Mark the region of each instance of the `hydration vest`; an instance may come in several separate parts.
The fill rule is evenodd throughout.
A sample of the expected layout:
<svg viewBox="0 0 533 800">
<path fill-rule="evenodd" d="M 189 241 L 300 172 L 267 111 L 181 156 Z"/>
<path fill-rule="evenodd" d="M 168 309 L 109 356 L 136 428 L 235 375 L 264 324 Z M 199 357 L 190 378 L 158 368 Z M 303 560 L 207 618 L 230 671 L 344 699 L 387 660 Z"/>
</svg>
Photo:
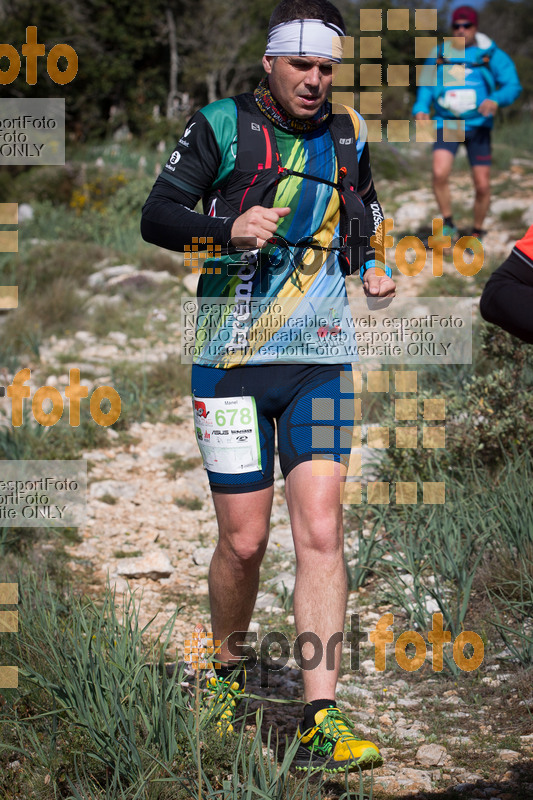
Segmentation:
<svg viewBox="0 0 533 800">
<path fill-rule="evenodd" d="M 487 86 L 490 94 L 496 87 L 494 77 L 490 67 L 490 63 L 494 48 L 492 45 L 488 52 L 481 56 L 480 60 L 474 62 L 470 62 L 465 59 L 461 60 L 454 58 L 448 58 L 444 57 L 444 43 L 440 43 L 435 62 L 437 66 L 446 65 L 453 65 L 457 64 L 461 66 L 472 68 L 477 68 L 481 69 L 481 75 Z M 445 86 L 442 91 L 444 92 L 446 88 Z"/>
<path fill-rule="evenodd" d="M 338 179 L 336 183 L 322 178 L 288 169 L 281 164 L 273 124 L 259 109 L 252 93 L 243 93 L 232 98 L 237 106 L 237 151 L 234 169 L 225 184 L 203 197 L 204 213 L 211 215 L 240 215 L 255 205 L 272 207 L 279 182 L 289 176 L 295 176 L 329 185 L 338 191 L 340 204 L 340 241 L 330 248 L 339 252 L 342 269 L 349 274 L 358 270 L 362 259 L 358 255 L 360 248 L 368 247 L 368 238 L 364 236 L 367 213 L 363 202 L 357 193 L 358 175 L 358 161 L 354 149 L 359 133 L 348 114 L 332 114 L 327 127 L 333 141 L 338 167 Z"/>
</svg>

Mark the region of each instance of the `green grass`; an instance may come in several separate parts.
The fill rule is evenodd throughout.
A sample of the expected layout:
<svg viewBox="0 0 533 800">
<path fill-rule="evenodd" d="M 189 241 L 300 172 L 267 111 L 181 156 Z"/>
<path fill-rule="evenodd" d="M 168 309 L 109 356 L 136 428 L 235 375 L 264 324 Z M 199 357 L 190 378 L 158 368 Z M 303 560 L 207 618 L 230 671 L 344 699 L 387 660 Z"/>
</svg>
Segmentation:
<svg viewBox="0 0 533 800">
<path fill-rule="evenodd" d="M 185 508 L 193 511 L 202 509 L 203 505 L 202 501 L 198 498 L 189 498 L 175 497 L 174 502 L 180 507 Z"/>
<path fill-rule="evenodd" d="M 64 410 L 63 416 L 54 426 L 46 427 L 35 422 L 30 410 L 26 410 L 23 424 L 19 427 L 15 428 L 8 426 L 0 428 L 0 458 L 7 460 L 52 460 L 75 459 L 79 458 L 82 451 L 107 445 L 108 441 L 106 430 L 94 421 L 86 408 L 82 405 L 81 423 L 78 427 L 69 426 L 68 417 L 68 410 Z"/>
<path fill-rule="evenodd" d="M 168 462 L 166 473 L 169 478 L 174 479 L 177 475 L 195 468 L 201 464 L 202 462 L 200 458 L 196 458 L 186 459 L 173 453 L 167 453 L 163 456 Z"/>
<path fill-rule="evenodd" d="M 530 153 L 527 148 L 526 143 L 531 141 L 533 134 L 533 125 L 530 115 L 524 114 L 523 118 L 511 123 L 497 120 L 493 132 L 493 167 L 494 171 L 501 170 L 507 170 L 510 168 L 512 159 L 520 156 L 530 159 Z"/>
<path fill-rule="evenodd" d="M 190 393 L 190 365 L 183 365 L 177 356 L 154 366 L 142 366 L 124 363 L 115 365 L 111 370 L 112 378 L 111 384 L 118 392 L 122 401 L 121 417 L 114 426 L 116 430 L 125 430 L 134 422 L 149 420 L 154 422 L 168 419 L 171 410 L 177 399 Z"/>
</svg>

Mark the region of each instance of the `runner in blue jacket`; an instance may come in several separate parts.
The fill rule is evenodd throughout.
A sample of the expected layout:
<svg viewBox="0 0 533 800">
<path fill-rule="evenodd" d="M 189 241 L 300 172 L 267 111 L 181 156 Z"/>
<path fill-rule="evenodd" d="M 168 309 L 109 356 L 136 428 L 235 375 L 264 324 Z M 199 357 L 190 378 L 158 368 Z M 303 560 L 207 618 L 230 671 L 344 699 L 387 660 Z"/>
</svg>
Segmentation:
<svg viewBox="0 0 533 800">
<path fill-rule="evenodd" d="M 461 130 L 464 124 L 464 140 L 472 170 L 475 191 L 473 236 L 481 238 L 483 222 L 490 204 L 490 175 L 491 153 L 490 133 L 497 108 L 511 105 L 520 95 L 521 87 L 513 60 L 486 35 L 478 32 L 478 16 L 476 11 L 467 5 L 455 10 L 452 17 L 453 41 L 438 45 L 427 60 L 421 78 L 413 113 L 417 120 L 430 120 L 430 106 L 434 106 L 434 123 L 436 130 L 433 157 L 433 189 L 444 223 L 443 235 L 457 238 L 458 232 L 453 222 L 449 178 L 460 141 L 445 141 L 450 138 L 462 139 Z"/>
</svg>

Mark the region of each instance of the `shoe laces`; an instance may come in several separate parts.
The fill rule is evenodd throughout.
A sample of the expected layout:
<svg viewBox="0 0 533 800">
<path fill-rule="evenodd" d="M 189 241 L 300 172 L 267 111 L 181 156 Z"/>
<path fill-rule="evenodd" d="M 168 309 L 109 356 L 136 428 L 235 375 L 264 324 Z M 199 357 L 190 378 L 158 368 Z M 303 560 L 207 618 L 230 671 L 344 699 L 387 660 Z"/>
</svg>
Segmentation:
<svg viewBox="0 0 533 800">
<path fill-rule="evenodd" d="M 323 719 L 317 726 L 318 730 L 324 735 L 329 736 L 333 735 L 342 742 L 354 739 L 354 730 L 352 721 L 343 713 L 339 709 L 333 708 L 329 708 Z"/>
</svg>

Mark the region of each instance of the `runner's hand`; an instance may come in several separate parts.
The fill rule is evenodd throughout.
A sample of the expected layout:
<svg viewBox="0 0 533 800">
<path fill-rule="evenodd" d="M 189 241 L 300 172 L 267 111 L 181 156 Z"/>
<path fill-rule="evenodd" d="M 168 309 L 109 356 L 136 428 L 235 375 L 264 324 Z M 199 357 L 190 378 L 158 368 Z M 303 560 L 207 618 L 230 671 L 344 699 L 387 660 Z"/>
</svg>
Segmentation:
<svg viewBox="0 0 533 800">
<path fill-rule="evenodd" d="M 262 248 L 266 243 L 276 232 L 280 218 L 288 215 L 291 211 L 290 207 L 278 208 L 268 208 L 260 206 L 253 206 L 237 218 L 233 224 L 231 232 L 231 245 L 238 248 Z"/>
<path fill-rule="evenodd" d="M 494 101 L 489 99 L 485 99 L 480 105 L 478 109 L 479 113 L 484 117 L 493 116 L 496 112 L 498 108 L 498 104 Z"/>
<path fill-rule="evenodd" d="M 416 121 L 417 120 L 430 120 L 430 116 L 429 113 L 423 112 L 418 112 L 415 116 Z"/>
<path fill-rule="evenodd" d="M 383 270 L 379 270 L 379 275 L 375 267 L 373 267 L 365 271 L 363 278 L 363 287 L 365 294 L 369 297 L 391 297 L 395 295 L 396 286 L 393 279 L 384 274 Z"/>
</svg>

